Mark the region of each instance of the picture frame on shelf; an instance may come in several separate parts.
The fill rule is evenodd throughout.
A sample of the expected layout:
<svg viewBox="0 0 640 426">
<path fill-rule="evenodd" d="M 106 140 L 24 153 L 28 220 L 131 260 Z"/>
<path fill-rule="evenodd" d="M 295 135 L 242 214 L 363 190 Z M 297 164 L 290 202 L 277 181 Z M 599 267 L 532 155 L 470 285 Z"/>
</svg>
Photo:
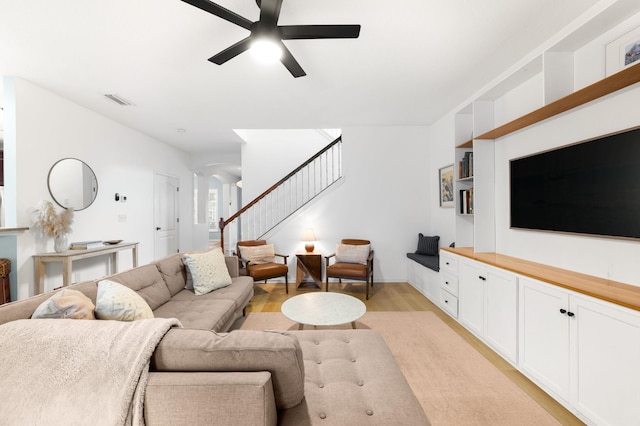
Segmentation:
<svg viewBox="0 0 640 426">
<path fill-rule="evenodd" d="M 630 66 L 637 65 L 640 61 L 640 28 L 639 26 L 606 45 L 605 52 L 605 61 L 606 75 L 609 76 L 618 72 Z"/>
<path fill-rule="evenodd" d="M 439 183 L 439 201 L 440 207 L 445 208 L 454 208 L 454 190 L 453 186 L 454 182 L 454 168 L 452 163 L 439 169 L 438 181 Z"/>
</svg>

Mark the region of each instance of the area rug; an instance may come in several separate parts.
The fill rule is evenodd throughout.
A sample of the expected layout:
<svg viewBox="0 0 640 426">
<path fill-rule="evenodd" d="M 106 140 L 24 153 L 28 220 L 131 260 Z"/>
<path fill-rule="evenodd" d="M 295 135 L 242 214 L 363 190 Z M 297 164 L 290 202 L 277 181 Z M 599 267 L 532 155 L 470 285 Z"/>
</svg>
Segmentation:
<svg viewBox="0 0 640 426">
<path fill-rule="evenodd" d="M 556 420 L 432 312 L 419 311 L 415 312 L 367 312 L 356 324 L 357 328 L 369 328 L 377 331 L 382 335 L 427 415 L 434 426 L 475 425 L 560 425 Z M 251 312 L 236 324 L 236 328 L 248 330 L 297 330 L 299 326 L 278 312 L 258 313 Z"/>
</svg>

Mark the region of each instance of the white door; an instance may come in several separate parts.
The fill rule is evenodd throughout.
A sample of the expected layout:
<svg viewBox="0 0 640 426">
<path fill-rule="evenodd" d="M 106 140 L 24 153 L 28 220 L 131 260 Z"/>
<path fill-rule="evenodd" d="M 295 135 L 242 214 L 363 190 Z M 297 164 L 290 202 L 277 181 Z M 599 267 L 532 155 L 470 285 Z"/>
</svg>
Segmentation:
<svg viewBox="0 0 640 426">
<path fill-rule="evenodd" d="M 476 262 L 464 261 L 460 264 L 459 272 L 460 270 L 458 293 L 458 320 L 478 337 L 483 338 L 485 333 L 484 328 L 485 285 L 487 274 L 485 270 L 478 267 Z"/>
<path fill-rule="evenodd" d="M 502 273 L 496 270 L 489 270 L 485 286 L 486 298 L 487 302 L 485 312 L 485 338 L 490 345 L 513 363 L 517 363 L 517 330 L 518 316 L 517 279 L 514 275 Z"/>
<path fill-rule="evenodd" d="M 571 371 L 572 395 L 571 404 L 599 425 L 640 425 L 640 390 L 638 385 L 640 378 L 640 316 L 638 312 L 589 298 L 571 295 L 570 312 L 575 313 L 571 318 L 572 340 Z"/>
<path fill-rule="evenodd" d="M 519 320 L 519 332 L 520 336 L 519 361 L 520 368 L 529 375 L 547 387 L 558 396 L 566 401 L 569 401 L 569 322 L 567 313 L 569 312 L 569 296 L 567 292 L 557 287 L 519 276 L 519 297 L 520 301 Z"/>
<path fill-rule="evenodd" d="M 179 251 L 178 243 L 179 239 L 179 179 L 174 177 L 159 174 L 155 174 L 154 183 L 154 257 L 157 259 Z"/>
</svg>

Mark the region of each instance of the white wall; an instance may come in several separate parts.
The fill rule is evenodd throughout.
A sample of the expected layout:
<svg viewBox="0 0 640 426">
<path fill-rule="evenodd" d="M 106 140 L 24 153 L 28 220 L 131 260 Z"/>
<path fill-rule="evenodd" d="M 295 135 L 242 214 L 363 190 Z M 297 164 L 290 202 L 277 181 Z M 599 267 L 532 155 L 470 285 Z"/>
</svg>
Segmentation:
<svg viewBox="0 0 640 426">
<path fill-rule="evenodd" d="M 242 191 L 243 203 L 248 203 L 299 166 L 310 157 L 318 152 L 332 141 L 313 129 L 273 129 L 271 130 L 241 130 L 236 131 L 246 143 L 242 145 L 242 178 L 243 186 Z"/>
<path fill-rule="evenodd" d="M 455 208 L 444 208 L 439 206 L 439 169 L 454 162 L 455 151 L 454 144 L 450 141 L 454 140 L 454 114 L 449 114 L 437 122 L 430 128 L 429 144 L 429 170 L 425 171 L 426 175 L 425 177 L 431 190 L 428 205 L 430 219 L 427 232 L 431 235 L 440 235 L 440 247 L 446 247 L 455 241 Z"/>
<path fill-rule="evenodd" d="M 192 218 L 192 176 L 187 167 L 188 158 L 184 153 L 82 107 L 22 79 L 5 77 L 4 82 L 5 92 L 16 97 L 4 106 L 15 104 L 15 136 L 13 141 L 4 140 L 8 158 L 15 156 L 15 172 L 13 178 L 16 185 L 16 226 L 32 226 L 32 213 L 40 200 L 51 200 L 47 187 L 47 175 L 50 168 L 57 160 L 67 157 L 80 158 L 94 170 L 98 181 L 98 197 L 88 209 L 76 212 L 70 241 L 120 239 L 139 242 L 139 264 L 145 264 L 154 259 L 153 199 L 153 181 L 155 172 L 180 178 L 181 189 L 181 207 L 180 250 L 190 249 Z M 24 298 L 34 293 L 32 254 L 53 251 L 52 239 L 38 239 L 32 230 L 18 235 L 17 265 L 12 266 L 18 270 L 18 298 Z M 87 259 L 74 263 L 75 281 L 94 279 L 108 274 L 105 257 L 95 259 Z M 47 267 L 46 291 L 61 285 L 61 268 L 56 263 Z M 120 269 L 131 267 L 130 251 L 123 251 L 119 256 Z M 113 197 L 116 192 L 127 196 L 127 203 L 116 203 Z M 121 214 L 127 215 L 127 222 L 118 221 Z"/>
<path fill-rule="evenodd" d="M 344 238 L 361 238 L 371 240 L 375 251 L 374 270 L 375 281 L 406 281 L 406 253 L 415 251 L 417 243 L 417 233 L 430 233 L 430 204 L 433 198 L 432 193 L 437 184 L 437 178 L 431 169 L 429 154 L 429 130 L 425 127 L 361 127 L 343 129 L 343 181 L 315 200 L 275 232 L 266 237 L 275 244 L 277 253 L 289 254 L 290 280 L 295 279 L 295 253 L 304 249 L 304 243 L 300 239 L 304 228 L 312 226 L 318 239 L 315 248 L 325 254 L 333 253 L 337 242 Z M 249 143 L 243 149 L 243 166 L 265 150 L 281 155 L 295 151 L 299 156 L 302 150 L 290 147 L 282 151 L 274 151 L 263 145 L 253 150 L 254 144 Z M 244 194 L 262 192 L 251 189 L 254 181 L 243 176 L 243 197 L 245 203 L 250 201 Z M 283 177 L 292 167 L 279 173 L 270 171 L 273 176 Z M 261 182 L 262 190 L 275 182 Z M 308 155 L 296 161 L 294 167 L 306 159 Z M 268 167 L 276 167 L 270 161 Z M 316 153 L 317 148 L 308 154 Z"/>
<path fill-rule="evenodd" d="M 635 86 L 533 126 L 496 141 L 496 250 L 501 253 L 614 280 L 633 284 L 640 285 L 640 242 L 634 241 L 558 234 L 509 229 L 509 160 L 626 129 L 640 125 L 637 103 L 640 95 L 640 87 Z"/>
</svg>

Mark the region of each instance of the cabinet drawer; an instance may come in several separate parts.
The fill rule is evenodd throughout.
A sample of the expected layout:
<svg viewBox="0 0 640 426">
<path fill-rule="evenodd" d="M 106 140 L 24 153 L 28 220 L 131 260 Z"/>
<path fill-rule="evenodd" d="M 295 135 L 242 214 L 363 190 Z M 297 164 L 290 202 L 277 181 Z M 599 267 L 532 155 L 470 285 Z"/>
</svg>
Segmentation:
<svg viewBox="0 0 640 426">
<path fill-rule="evenodd" d="M 446 273 L 456 276 L 458 275 L 458 258 L 455 256 L 443 251 L 440 251 L 440 259 L 439 261 L 440 271 Z"/>
<path fill-rule="evenodd" d="M 443 309 L 455 318 L 457 318 L 458 312 L 458 298 L 454 296 L 443 288 L 440 288 L 440 292 L 439 297 L 440 307 Z"/>
<path fill-rule="evenodd" d="M 440 285 L 442 289 L 444 289 L 454 296 L 458 296 L 458 278 L 447 273 L 440 273 Z"/>
</svg>

